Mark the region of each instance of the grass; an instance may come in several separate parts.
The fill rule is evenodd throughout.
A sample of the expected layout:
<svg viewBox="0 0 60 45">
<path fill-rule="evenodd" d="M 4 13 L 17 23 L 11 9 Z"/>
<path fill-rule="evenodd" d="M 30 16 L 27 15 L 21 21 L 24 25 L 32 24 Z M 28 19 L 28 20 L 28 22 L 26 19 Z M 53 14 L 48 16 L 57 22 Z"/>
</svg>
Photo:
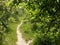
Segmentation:
<svg viewBox="0 0 60 45">
<path fill-rule="evenodd" d="M 34 34 L 31 29 L 32 26 L 30 22 L 26 22 L 22 24 L 21 28 L 20 32 L 21 31 L 23 38 L 27 41 L 33 39 L 34 35 Z"/>
<path fill-rule="evenodd" d="M 6 34 L 6 38 L 5 45 L 16 45 L 17 37 L 16 30 L 18 23 L 11 23 L 8 25 L 11 30 L 9 31 L 10 32 Z"/>
</svg>

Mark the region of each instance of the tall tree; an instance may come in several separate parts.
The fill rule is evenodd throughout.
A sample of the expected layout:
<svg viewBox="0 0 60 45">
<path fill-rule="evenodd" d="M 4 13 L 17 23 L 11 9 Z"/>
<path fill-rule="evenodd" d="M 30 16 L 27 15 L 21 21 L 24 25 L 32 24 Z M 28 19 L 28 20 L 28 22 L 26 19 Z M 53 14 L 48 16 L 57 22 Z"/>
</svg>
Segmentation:
<svg viewBox="0 0 60 45">
<path fill-rule="evenodd" d="M 32 24 L 34 26 L 32 27 L 32 31 L 36 31 L 38 33 L 36 34 L 37 36 L 36 36 L 36 39 L 34 41 L 33 45 L 60 45 L 60 42 L 59 39 L 60 39 L 60 9 L 59 8 L 60 8 L 60 1 L 59 0 L 30 0 L 27 3 L 24 7 L 27 11 L 30 14 L 26 16 L 29 16 L 29 19 Z M 26 7 L 25 7 L 26 6 Z"/>
</svg>

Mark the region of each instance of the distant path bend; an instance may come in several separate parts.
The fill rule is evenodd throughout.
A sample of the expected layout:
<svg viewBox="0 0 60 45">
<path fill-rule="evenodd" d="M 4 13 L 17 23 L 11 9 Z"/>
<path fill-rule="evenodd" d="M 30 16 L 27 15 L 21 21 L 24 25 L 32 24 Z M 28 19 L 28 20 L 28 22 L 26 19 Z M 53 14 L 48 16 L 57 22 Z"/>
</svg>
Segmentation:
<svg viewBox="0 0 60 45">
<path fill-rule="evenodd" d="M 27 44 L 26 42 L 22 37 L 22 35 L 20 31 L 20 28 L 23 23 L 23 21 L 21 21 L 21 22 L 17 27 L 17 40 L 16 44 L 19 45 L 28 45 L 32 42 L 30 41 L 29 40 Z"/>
</svg>

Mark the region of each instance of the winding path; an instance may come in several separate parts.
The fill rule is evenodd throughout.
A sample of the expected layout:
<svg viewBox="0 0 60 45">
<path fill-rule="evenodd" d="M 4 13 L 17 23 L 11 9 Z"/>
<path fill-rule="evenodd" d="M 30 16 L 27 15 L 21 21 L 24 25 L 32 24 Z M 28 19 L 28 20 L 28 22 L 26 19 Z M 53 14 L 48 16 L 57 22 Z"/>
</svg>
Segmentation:
<svg viewBox="0 0 60 45">
<path fill-rule="evenodd" d="M 32 42 L 30 41 L 29 40 L 27 44 L 26 42 L 22 37 L 22 35 L 20 31 L 20 28 L 23 22 L 21 22 L 17 27 L 17 40 L 16 44 L 19 45 L 28 45 Z"/>
</svg>

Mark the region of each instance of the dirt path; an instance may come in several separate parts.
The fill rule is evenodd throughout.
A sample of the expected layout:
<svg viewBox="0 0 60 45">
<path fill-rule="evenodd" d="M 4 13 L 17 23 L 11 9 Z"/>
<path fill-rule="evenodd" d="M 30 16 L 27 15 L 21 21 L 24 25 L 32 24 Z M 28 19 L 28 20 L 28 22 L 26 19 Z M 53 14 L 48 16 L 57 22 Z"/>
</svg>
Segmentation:
<svg viewBox="0 0 60 45">
<path fill-rule="evenodd" d="M 22 35 L 20 31 L 18 30 L 20 30 L 20 26 L 21 26 L 23 22 L 21 22 L 17 27 L 17 40 L 16 44 L 19 45 L 29 45 L 31 41 L 27 41 L 29 42 L 27 44 L 26 42 L 22 37 Z"/>
</svg>

